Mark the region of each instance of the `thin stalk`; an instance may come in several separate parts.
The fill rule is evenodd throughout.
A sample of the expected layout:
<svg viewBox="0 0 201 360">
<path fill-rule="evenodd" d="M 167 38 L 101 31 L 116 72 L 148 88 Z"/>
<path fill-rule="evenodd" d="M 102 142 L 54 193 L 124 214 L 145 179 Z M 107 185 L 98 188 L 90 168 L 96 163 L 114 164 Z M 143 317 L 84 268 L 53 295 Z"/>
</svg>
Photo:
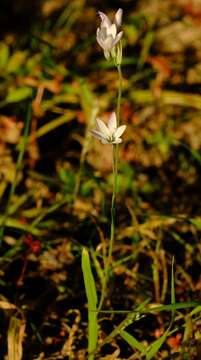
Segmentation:
<svg viewBox="0 0 201 360">
<path fill-rule="evenodd" d="M 118 170 L 119 147 L 119 146 L 115 144 L 114 146 L 113 144 L 113 160 L 112 164 L 113 172 L 113 189 L 111 207 L 111 221 L 110 234 L 109 247 L 107 261 L 106 259 L 105 276 L 104 283 L 102 288 L 100 302 L 99 301 L 98 311 L 100 311 L 105 297 L 105 292 L 108 280 L 109 275 L 109 271 L 112 260 L 113 247 L 114 243 L 115 235 L 116 213 L 116 196 L 117 192 Z M 117 65 L 118 77 L 118 88 L 117 109 L 117 126 L 119 126 L 120 122 L 120 112 L 122 93 L 122 78 L 121 65 Z"/>
<path fill-rule="evenodd" d="M 118 170 L 118 165 L 119 149 L 118 145 L 113 145 L 113 190 L 111 208 L 111 225 L 110 240 L 109 244 L 108 261 L 109 266 L 111 262 L 114 241 L 115 231 L 116 210 L 116 198 L 117 190 Z M 116 113 L 117 119 L 117 127 L 119 126 L 120 122 L 120 109 L 121 105 L 122 89 L 122 77 L 121 66 L 120 63 L 117 67 L 118 74 L 119 80 L 118 88 L 117 109 L 117 115 Z"/>
<path fill-rule="evenodd" d="M 117 65 L 118 77 L 119 84 L 118 85 L 118 91 L 117 108 L 117 126 L 119 126 L 120 122 L 120 109 L 121 105 L 122 91 L 122 76 L 121 65 Z"/>
<path fill-rule="evenodd" d="M 110 240 L 109 244 L 108 261 L 109 266 L 111 262 L 113 249 L 114 240 L 115 232 L 116 209 L 116 199 L 117 189 L 118 171 L 118 167 L 119 149 L 118 145 L 113 145 L 113 190 L 111 208 L 111 225 Z M 120 122 L 120 109 L 121 105 L 122 89 L 122 76 L 121 67 L 120 63 L 117 67 L 118 74 L 119 80 L 118 88 L 117 109 L 117 126 L 119 126 Z"/>
<path fill-rule="evenodd" d="M 108 256 L 108 261 L 107 259 L 108 266 L 110 266 L 112 257 L 113 248 L 115 233 L 115 229 L 116 209 L 116 201 L 117 187 L 118 167 L 118 147 L 117 145 L 113 145 L 113 190 L 111 206 L 111 219 L 110 238 Z"/>
<path fill-rule="evenodd" d="M 117 188 L 118 162 L 118 148 L 117 150 L 118 145 L 113 145 L 113 160 L 112 164 L 113 172 L 113 189 L 111 207 L 111 221 L 110 234 L 109 247 L 107 261 L 106 259 L 105 276 L 104 281 L 101 293 L 101 296 L 98 308 L 98 312 L 101 308 L 105 297 L 105 292 L 109 275 L 109 271 L 112 260 L 113 244 L 114 244 L 115 230 L 116 209 L 116 198 Z"/>
<path fill-rule="evenodd" d="M 6 206 L 4 215 L 0 230 L 0 245 L 2 244 L 6 222 L 9 214 L 9 207 L 17 185 L 17 180 L 20 169 L 25 151 L 26 145 L 28 140 L 28 136 L 32 115 L 32 113 L 31 106 L 29 106 L 26 119 L 25 120 L 24 134 L 23 135 L 21 147 L 19 152 L 17 161 L 16 166 L 16 170 L 14 179 L 11 185 Z"/>
</svg>

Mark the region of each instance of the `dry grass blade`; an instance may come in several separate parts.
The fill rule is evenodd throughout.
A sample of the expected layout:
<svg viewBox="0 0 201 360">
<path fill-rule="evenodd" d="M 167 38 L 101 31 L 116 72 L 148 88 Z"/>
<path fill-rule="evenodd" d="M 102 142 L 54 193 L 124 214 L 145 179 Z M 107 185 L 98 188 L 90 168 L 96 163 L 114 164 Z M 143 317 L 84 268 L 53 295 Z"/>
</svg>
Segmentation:
<svg viewBox="0 0 201 360">
<path fill-rule="evenodd" d="M 1 309 L 5 310 L 16 309 L 16 306 L 15 305 L 10 303 L 7 301 L 0 301 L 0 309 Z"/>
<path fill-rule="evenodd" d="M 174 105 L 186 107 L 191 107 L 196 109 L 199 110 L 201 109 L 201 96 L 196 94 L 189 93 L 185 93 L 173 91 L 164 90 L 161 94 L 160 99 L 162 104 L 165 105 Z M 138 104 L 144 103 L 148 104 L 150 103 L 154 103 L 155 99 L 155 97 L 153 93 L 149 90 L 134 90 L 136 91 L 131 93 L 131 98 Z"/>
<path fill-rule="evenodd" d="M 7 360 L 21 360 L 23 355 L 23 349 L 22 345 L 25 333 L 25 321 L 17 318 L 15 317 L 11 317 L 9 324 L 8 332 L 7 336 L 8 348 L 8 353 Z"/>
</svg>

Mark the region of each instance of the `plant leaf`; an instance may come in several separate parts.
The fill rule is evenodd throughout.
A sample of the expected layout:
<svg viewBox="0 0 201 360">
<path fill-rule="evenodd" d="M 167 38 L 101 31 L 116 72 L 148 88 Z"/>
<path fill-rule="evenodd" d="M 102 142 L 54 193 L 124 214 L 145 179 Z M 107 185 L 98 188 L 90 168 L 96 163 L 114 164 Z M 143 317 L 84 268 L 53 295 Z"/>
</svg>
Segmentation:
<svg viewBox="0 0 201 360">
<path fill-rule="evenodd" d="M 97 344 L 98 335 L 98 331 L 97 314 L 98 316 L 97 307 L 97 295 L 96 291 L 95 282 L 91 268 L 89 254 L 86 248 L 83 248 L 82 255 L 82 270 L 83 274 L 86 293 L 88 304 L 88 351 L 89 355 L 88 359 L 93 360 L 94 358 L 94 352 L 96 348 Z"/>
<path fill-rule="evenodd" d="M 133 348 L 135 348 L 141 352 L 142 354 L 146 354 L 146 349 L 134 336 L 130 334 L 126 331 L 125 330 L 121 330 L 119 333 L 124 340 Z"/>
<path fill-rule="evenodd" d="M 174 275 L 174 255 L 172 259 L 171 275 L 171 305 L 173 305 L 174 306 L 176 302 L 175 293 Z M 175 311 L 174 307 L 173 306 L 172 313 L 172 322 L 174 321 Z"/>
<path fill-rule="evenodd" d="M 14 89 L 8 93 L 8 94 L 5 100 L 6 103 L 16 103 L 24 100 L 32 96 L 33 90 L 29 87 L 22 87 L 20 88 Z"/>
<path fill-rule="evenodd" d="M 162 336 L 152 343 L 148 351 L 147 350 L 146 360 L 151 360 L 156 354 L 165 341 L 167 337 L 169 334 L 169 327 Z"/>
<path fill-rule="evenodd" d="M 22 345 L 25 333 L 25 321 L 17 318 L 15 317 L 11 317 L 9 324 L 8 332 L 7 336 L 8 348 L 8 360 L 21 360 L 23 355 L 23 349 Z"/>
</svg>

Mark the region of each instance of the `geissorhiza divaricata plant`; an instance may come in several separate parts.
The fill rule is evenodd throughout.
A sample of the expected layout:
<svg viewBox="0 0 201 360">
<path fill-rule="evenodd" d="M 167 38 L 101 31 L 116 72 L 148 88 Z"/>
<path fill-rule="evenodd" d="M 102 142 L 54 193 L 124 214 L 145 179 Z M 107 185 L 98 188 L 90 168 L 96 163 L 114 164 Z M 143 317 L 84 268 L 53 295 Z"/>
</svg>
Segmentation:
<svg viewBox="0 0 201 360">
<path fill-rule="evenodd" d="M 107 125 L 99 118 L 96 119 L 96 129 L 91 130 L 92 135 L 104 144 L 112 144 L 113 148 L 113 190 L 111 208 L 111 226 L 109 246 L 105 270 L 105 275 L 99 307 L 101 309 L 105 296 L 105 292 L 108 279 L 109 271 L 111 265 L 113 248 L 115 233 L 116 202 L 118 167 L 118 146 L 122 141 L 121 136 L 124 132 L 126 128 L 126 125 L 120 125 L 120 106 L 121 102 L 122 80 L 121 70 L 122 52 L 122 42 L 121 40 L 123 33 L 122 31 L 118 32 L 122 22 L 122 16 L 123 12 L 120 8 L 115 15 L 113 23 L 110 20 L 107 15 L 102 12 L 98 12 L 102 22 L 97 30 L 97 41 L 103 49 L 106 60 L 113 60 L 116 67 L 117 67 L 119 79 L 117 106 L 117 110 L 111 114 Z"/>
<path fill-rule="evenodd" d="M 102 48 L 103 49 L 106 60 L 110 61 L 112 60 L 118 71 L 119 81 L 117 103 L 117 110 L 111 113 L 107 125 L 99 118 L 96 119 L 96 129 L 92 129 L 91 132 L 94 137 L 101 141 L 102 144 L 111 144 L 113 149 L 113 189 L 111 207 L 111 214 L 110 237 L 108 251 L 106 261 L 104 261 L 104 278 L 102 284 L 102 289 L 99 303 L 97 306 L 97 299 L 96 288 L 91 269 L 90 262 L 86 249 L 83 249 L 82 256 L 82 269 L 84 277 L 85 287 L 88 303 L 88 346 L 89 360 L 93 360 L 96 349 L 98 336 L 97 330 L 98 328 L 98 321 L 97 316 L 102 307 L 105 297 L 106 287 L 108 282 L 109 272 L 112 262 L 112 257 L 115 232 L 116 199 L 117 189 L 118 161 L 118 150 L 119 144 L 123 142 L 121 137 L 126 128 L 126 125 L 120 125 L 120 111 L 121 97 L 122 79 L 121 72 L 122 50 L 122 44 L 121 40 L 123 33 L 122 31 L 118 32 L 122 21 L 122 9 L 119 9 L 115 15 L 113 23 L 110 20 L 103 12 L 98 12 L 101 19 L 100 27 L 97 30 L 97 41 Z"/>
</svg>

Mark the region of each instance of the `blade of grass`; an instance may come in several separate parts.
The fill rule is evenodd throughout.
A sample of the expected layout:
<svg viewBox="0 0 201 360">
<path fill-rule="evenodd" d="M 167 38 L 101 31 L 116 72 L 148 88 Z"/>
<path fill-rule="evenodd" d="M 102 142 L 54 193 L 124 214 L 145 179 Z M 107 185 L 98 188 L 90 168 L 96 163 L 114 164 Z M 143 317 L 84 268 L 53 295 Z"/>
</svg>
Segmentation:
<svg viewBox="0 0 201 360">
<path fill-rule="evenodd" d="M 177 105 L 187 107 L 191 107 L 200 110 L 201 108 L 201 96 L 189 93 L 182 93 L 174 91 L 164 90 L 161 94 L 160 100 L 163 105 Z M 149 90 L 136 90 L 131 93 L 131 97 L 136 104 L 150 103 L 154 103 L 155 99 L 155 97 L 153 93 Z"/>
<path fill-rule="evenodd" d="M 116 326 L 112 332 L 104 339 L 98 347 L 99 350 L 103 345 L 104 345 L 108 343 L 114 338 L 121 333 L 119 332 L 125 329 L 125 328 L 134 322 L 139 320 L 140 319 L 140 315 L 146 305 L 149 300 L 150 299 L 146 300 L 141 304 L 137 307 L 135 312 L 130 311 L 127 315 L 126 317 L 120 324 Z M 116 311 L 110 311 L 110 313 L 116 313 Z M 97 311 L 100 313 L 104 312 L 106 311 Z"/>
<path fill-rule="evenodd" d="M 134 336 L 130 334 L 126 331 L 125 330 L 121 330 L 119 333 L 124 340 L 133 348 L 135 348 L 141 352 L 143 356 L 144 355 L 146 354 L 146 349 Z"/>
<path fill-rule="evenodd" d="M 31 195 L 30 193 L 26 193 L 22 195 L 17 198 L 14 204 L 10 204 L 9 209 L 9 216 L 13 215 L 18 209 L 21 206 L 26 202 Z"/>
<path fill-rule="evenodd" d="M 192 316 L 198 313 L 201 313 L 201 305 L 197 306 L 195 309 L 194 308 L 190 314 L 190 316 Z"/>
<path fill-rule="evenodd" d="M 45 217 L 51 213 L 55 211 L 61 207 L 65 204 L 66 204 L 66 199 L 59 201 L 55 203 L 48 208 L 43 209 L 39 216 L 36 217 L 32 223 L 31 225 L 34 229 L 44 218 Z"/>
<path fill-rule="evenodd" d="M 84 280 L 85 289 L 87 298 L 88 306 L 88 351 L 89 357 L 88 355 L 88 360 L 93 360 L 94 358 L 94 353 L 96 349 L 97 345 L 98 333 L 98 329 L 97 314 L 98 316 L 97 307 L 97 296 L 95 282 L 91 268 L 90 257 L 89 259 L 89 254 L 86 248 L 83 248 L 82 255 L 82 269 Z"/>
<path fill-rule="evenodd" d="M 141 314 L 147 314 L 152 313 L 165 311 L 180 310 L 192 307 L 196 307 L 201 306 L 201 302 L 197 302 L 193 301 L 192 302 L 176 303 L 173 306 L 172 304 L 155 306 L 154 304 L 154 306 L 150 304 L 149 307 L 150 308 L 144 308 L 144 309 L 140 311 Z M 100 310 L 99 313 L 105 313 L 124 314 L 135 313 L 139 313 L 139 311 L 140 310 L 135 309 L 133 310 Z"/>
<path fill-rule="evenodd" d="M 147 350 L 135 337 L 124 330 L 120 332 L 120 334 L 125 341 L 133 348 L 137 349 L 141 354 L 142 356 L 146 356 L 146 360 L 151 360 L 155 355 L 162 345 L 166 339 L 166 338 L 171 332 L 167 331 L 158 339 L 153 343 L 152 343 L 150 348 Z"/>
<path fill-rule="evenodd" d="M 172 314 L 172 323 L 174 322 L 175 312 L 174 306 L 176 302 L 175 293 L 175 289 L 174 274 L 174 255 L 172 259 L 171 274 L 171 305 L 173 305 Z"/>
<path fill-rule="evenodd" d="M 52 131 L 58 127 L 67 123 L 71 121 L 72 121 L 75 116 L 75 113 L 72 111 L 67 111 L 69 112 L 64 115 L 63 115 L 40 127 L 36 132 L 36 138 L 39 138 L 45 135 L 49 132 Z"/>
<path fill-rule="evenodd" d="M 189 222 L 195 226 L 198 230 L 201 230 L 201 220 L 191 218 L 190 217 Z"/>
<path fill-rule="evenodd" d="M 0 223 L 1 231 L 2 231 L 2 227 L 8 227 L 13 228 L 20 231 L 21 232 L 27 232 L 32 234 L 36 236 L 39 236 L 45 233 L 45 231 L 35 228 L 31 225 L 22 223 L 17 219 L 9 217 L 8 218 L 8 213 L 5 220 L 5 215 L 1 216 L 0 214 Z M 2 232 L 0 233 L 2 234 Z"/>
<path fill-rule="evenodd" d="M 98 276 L 100 280 L 100 281 L 102 288 L 104 285 L 104 272 L 97 257 L 96 253 L 97 252 L 93 250 L 92 252 L 91 250 L 91 254 L 95 268 Z"/>
<path fill-rule="evenodd" d="M 145 63 L 147 58 L 149 55 L 150 50 L 154 40 L 154 32 L 152 31 L 148 31 L 145 36 L 142 43 L 142 50 L 140 56 L 138 65 L 138 69 L 141 70 L 143 67 Z"/>
<path fill-rule="evenodd" d="M 146 357 L 146 360 L 151 360 L 156 355 L 160 348 L 163 344 L 165 341 L 167 337 L 170 333 L 169 332 L 169 326 L 168 328 L 165 332 L 160 338 L 153 342 L 148 350 Z"/>
<path fill-rule="evenodd" d="M 17 318 L 15 317 L 11 317 L 9 324 L 8 332 L 7 336 L 8 350 L 8 357 L 7 355 L 8 360 L 21 360 L 23 355 L 23 342 L 25 334 L 25 321 Z"/>
</svg>

